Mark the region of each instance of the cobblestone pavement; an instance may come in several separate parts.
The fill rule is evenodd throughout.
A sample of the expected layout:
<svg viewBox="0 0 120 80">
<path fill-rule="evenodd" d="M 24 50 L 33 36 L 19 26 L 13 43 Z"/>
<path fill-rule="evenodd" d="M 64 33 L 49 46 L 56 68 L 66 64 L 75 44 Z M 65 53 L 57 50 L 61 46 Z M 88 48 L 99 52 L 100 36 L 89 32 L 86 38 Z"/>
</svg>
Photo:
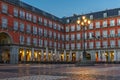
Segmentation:
<svg viewBox="0 0 120 80">
<path fill-rule="evenodd" d="M 120 80 L 120 64 L 99 64 L 94 66 L 78 67 L 77 67 L 73 64 L 22 64 L 16 65 L 4 64 L 0 64 L 0 80 Z"/>
</svg>

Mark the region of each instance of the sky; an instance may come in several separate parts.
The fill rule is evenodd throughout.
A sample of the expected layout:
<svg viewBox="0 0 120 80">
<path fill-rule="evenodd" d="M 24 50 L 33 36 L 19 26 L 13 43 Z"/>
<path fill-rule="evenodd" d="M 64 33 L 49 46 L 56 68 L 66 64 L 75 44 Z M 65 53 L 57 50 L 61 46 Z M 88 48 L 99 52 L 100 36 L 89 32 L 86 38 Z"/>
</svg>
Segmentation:
<svg viewBox="0 0 120 80">
<path fill-rule="evenodd" d="M 20 0 L 22 1 L 29 4 L 42 10 L 56 16 L 60 18 L 64 17 L 68 17 L 73 15 L 74 14 L 80 15 L 81 14 L 87 14 L 87 13 L 100 11 L 108 9 L 120 8 L 120 0 Z"/>
</svg>

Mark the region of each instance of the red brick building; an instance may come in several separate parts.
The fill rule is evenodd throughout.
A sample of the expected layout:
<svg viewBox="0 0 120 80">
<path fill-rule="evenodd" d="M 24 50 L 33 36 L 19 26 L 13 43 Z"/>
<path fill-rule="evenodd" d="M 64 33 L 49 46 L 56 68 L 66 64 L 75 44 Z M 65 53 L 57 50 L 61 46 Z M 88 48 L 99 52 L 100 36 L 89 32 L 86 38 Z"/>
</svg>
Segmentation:
<svg viewBox="0 0 120 80">
<path fill-rule="evenodd" d="M 75 15 L 70 17 L 62 18 L 62 19 L 55 16 L 39 9 L 27 4 L 22 2 L 18 0 L 1 0 L 0 3 L 0 62 L 17 63 L 23 61 L 64 61 L 69 62 L 78 61 L 82 59 L 83 51 L 83 40 L 82 36 L 83 34 L 82 27 L 76 24 L 77 19 L 83 15 Z M 120 61 L 120 27 L 120 8 L 116 8 L 118 9 L 113 9 L 97 12 L 90 13 L 85 15 L 92 20 L 92 22 L 87 28 L 86 26 L 85 35 L 85 46 L 87 53 L 87 58 L 92 61 Z"/>
</svg>

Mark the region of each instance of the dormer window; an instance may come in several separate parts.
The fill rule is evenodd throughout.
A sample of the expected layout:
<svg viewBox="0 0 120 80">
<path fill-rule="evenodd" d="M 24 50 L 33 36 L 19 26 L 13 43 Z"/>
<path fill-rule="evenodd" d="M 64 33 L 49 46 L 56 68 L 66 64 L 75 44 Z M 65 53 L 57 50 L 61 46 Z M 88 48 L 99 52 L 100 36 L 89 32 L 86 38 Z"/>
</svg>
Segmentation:
<svg viewBox="0 0 120 80">
<path fill-rule="evenodd" d="M 66 20 L 68 24 L 70 21 L 69 19 Z"/>
<path fill-rule="evenodd" d="M 103 17 L 106 18 L 107 17 L 107 13 L 103 13 Z"/>
<path fill-rule="evenodd" d="M 90 19 L 92 20 L 93 19 L 93 15 L 90 15 Z"/>
</svg>

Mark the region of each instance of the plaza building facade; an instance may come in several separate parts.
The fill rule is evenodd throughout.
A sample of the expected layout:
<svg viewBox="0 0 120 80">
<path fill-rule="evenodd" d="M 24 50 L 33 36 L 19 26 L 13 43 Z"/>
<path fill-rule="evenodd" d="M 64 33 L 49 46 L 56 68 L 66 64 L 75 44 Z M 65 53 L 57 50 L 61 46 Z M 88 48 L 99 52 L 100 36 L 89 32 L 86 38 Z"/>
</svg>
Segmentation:
<svg viewBox="0 0 120 80">
<path fill-rule="evenodd" d="M 83 33 L 83 30 L 82 26 L 78 25 L 76 21 L 83 15 L 74 15 L 69 17 L 59 18 L 51 14 L 34 7 L 18 0 L 0 0 L 0 62 L 15 63 L 23 62 L 23 61 L 27 62 L 31 61 L 36 62 L 36 61 L 41 62 L 49 62 L 53 61 L 66 62 L 74 62 L 79 61 L 83 59 L 83 44 L 84 46 L 83 39 L 83 34 L 85 34 L 85 47 L 87 54 L 86 56 L 88 60 L 95 61 L 106 61 L 104 62 L 111 61 L 109 62 L 116 61 L 120 61 L 120 8 L 113 9 L 96 12 L 89 13 L 87 14 L 83 14 L 86 16 L 92 21 L 90 25 L 85 27 L 85 33 Z"/>
</svg>

